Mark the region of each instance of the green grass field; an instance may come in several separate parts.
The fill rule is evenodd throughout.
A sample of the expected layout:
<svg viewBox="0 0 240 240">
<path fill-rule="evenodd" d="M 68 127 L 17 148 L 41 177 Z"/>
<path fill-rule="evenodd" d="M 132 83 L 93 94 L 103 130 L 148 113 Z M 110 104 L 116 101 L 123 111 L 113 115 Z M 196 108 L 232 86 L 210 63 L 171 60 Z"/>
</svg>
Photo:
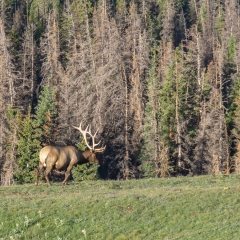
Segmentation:
<svg viewBox="0 0 240 240">
<path fill-rule="evenodd" d="M 60 183 L 55 183 L 50 188 L 43 182 L 39 186 L 29 185 L 19 185 L 8 187 L 0 187 L 0 239 L 90 239 L 116 240 L 135 239 L 212 239 L 222 239 L 227 240 L 240 239 L 240 175 L 231 175 L 229 176 L 212 176 L 184 177 L 165 179 L 156 179 L 121 181 L 86 181 L 79 183 L 70 182 L 68 186 L 62 187 Z"/>
</svg>

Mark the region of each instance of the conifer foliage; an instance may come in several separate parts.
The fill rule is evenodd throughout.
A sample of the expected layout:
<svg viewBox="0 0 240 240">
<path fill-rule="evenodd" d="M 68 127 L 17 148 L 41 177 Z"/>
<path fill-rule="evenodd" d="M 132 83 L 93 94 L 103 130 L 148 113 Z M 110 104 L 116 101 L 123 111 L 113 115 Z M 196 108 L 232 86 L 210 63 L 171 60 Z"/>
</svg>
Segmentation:
<svg viewBox="0 0 240 240">
<path fill-rule="evenodd" d="M 54 133 L 54 118 L 56 115 L 56 109 L 55 94 L 52 85 L 45 85 L 39 97 L 38 104 L 35 110 L 35 115 L 31 114 L 31 108 L 29 108 L 26 117 L 18 111 L 15 116 L 14 119 L 18 127 L 17 132 L 16 130 L 18 140 L 17 145 L 17 153 L 16 170 L 14 175 L 16 182 L 21 183 L 29 183 L 33 182 L 35 174 L 34 170 L 38 166 L 39 160 L 39 152 L 43 145 L 49 145 L 53 141 Z"/>
</svg>

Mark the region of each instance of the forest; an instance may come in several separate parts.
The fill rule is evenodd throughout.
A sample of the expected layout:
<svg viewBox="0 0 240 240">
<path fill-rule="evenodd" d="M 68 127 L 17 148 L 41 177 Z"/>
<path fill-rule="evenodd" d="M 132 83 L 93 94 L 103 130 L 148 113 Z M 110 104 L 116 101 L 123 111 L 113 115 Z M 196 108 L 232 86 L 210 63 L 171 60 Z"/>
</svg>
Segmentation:
<svg viewBox="0 0 240 240">
<path fill-rule="evenodd" d="M 240 58 L 240 0 L 69 0 L 2 0 L 0 5 L 0 185 L 10 185 L 14 183 L 33 182 L 34 170 L 38 164 L 38 155 L 41 148 L 47 145 L 76 145 L 83 147 L 84 143 L 80 135 L 72 126 L 90 125 L 93 132 L 99 129 L 97 137 L 106 148 L 105 152 L 98 155 L 100 165 L 97 170 L 100 179 L 133 179 L 187 175 L 240 173 L 240 80 L 239 76 Z"/>
</svg>

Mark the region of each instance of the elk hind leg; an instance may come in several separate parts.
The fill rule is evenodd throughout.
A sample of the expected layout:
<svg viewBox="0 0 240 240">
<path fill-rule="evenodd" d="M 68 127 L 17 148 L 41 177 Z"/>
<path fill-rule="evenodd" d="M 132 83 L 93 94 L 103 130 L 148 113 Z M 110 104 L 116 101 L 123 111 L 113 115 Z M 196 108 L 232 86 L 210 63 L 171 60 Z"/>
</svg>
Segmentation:
<svg viewBox="0 0 240 240">
<path fill-rule="evenodd" d="M 49 180 L 49 176 L 48 176 L 52 169 L 52 166 L 49 167 L 48 165 L 47 167 L 44 174 L 46 180 L 48 185 L 51 186 L 51 184 Z"/>
<path fill-rule="evenodd" d="M 39 165 L 40 166 L 35 169 L 36 174 L 36 178 L 35 185 L 37 186 L 38 185 L 39 177 L 40 174 L 44 172 L 43 171 L 44 166 L 41 162 Z"/>
</svg>

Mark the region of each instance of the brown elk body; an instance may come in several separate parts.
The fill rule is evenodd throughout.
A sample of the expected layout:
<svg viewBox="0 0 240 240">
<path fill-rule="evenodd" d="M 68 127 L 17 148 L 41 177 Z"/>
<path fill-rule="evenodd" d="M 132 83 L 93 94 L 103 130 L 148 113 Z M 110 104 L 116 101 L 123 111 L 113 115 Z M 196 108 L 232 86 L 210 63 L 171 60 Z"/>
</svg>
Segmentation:
<svg viewBox="0 0 240 240">
<path fill-rule="evenodd" d="M 96 152 L 103 152 L 106 147 L 97 149 L 95 148 L 100 142 L 96 145 L 94 141 L 97 131 L 93 136 L 90 131 L 91 130 L 87 131 L 88 126 L 84 132 L 81 128 L 81 123 L 79 128 L 75 127 L 74 128 L 80 131 L 83 135 L 86 143 L 89 149 L 82 151 L 78 150 L 76 147 L 72 146 L 59 147 L 57 146 L 47 146 L 41 149 L 39 156 L 40 158 L 39 166 L 36 170 L 36 181 L 35 185 L 38 185 L 38 180 L 39 174 L 45 170 L 44 175 L 47 182 L 49 186 L 51 185 L 49 179 L 48 175 L 53 169 L 60 170 L 65 170 L 65 180 L 61 183 L 65 186 L 70 175 L 72 169 L 74 165 L 79 164 L 83 164 L 88 162 L 91 163 L 99 163 L 99 162 L 96 156 Z M 89 134 L 92 138 L 92 142 L 93 146 L 92 147 L 87 143 L 87 139 L 86 134 Z"/>
</svg>

